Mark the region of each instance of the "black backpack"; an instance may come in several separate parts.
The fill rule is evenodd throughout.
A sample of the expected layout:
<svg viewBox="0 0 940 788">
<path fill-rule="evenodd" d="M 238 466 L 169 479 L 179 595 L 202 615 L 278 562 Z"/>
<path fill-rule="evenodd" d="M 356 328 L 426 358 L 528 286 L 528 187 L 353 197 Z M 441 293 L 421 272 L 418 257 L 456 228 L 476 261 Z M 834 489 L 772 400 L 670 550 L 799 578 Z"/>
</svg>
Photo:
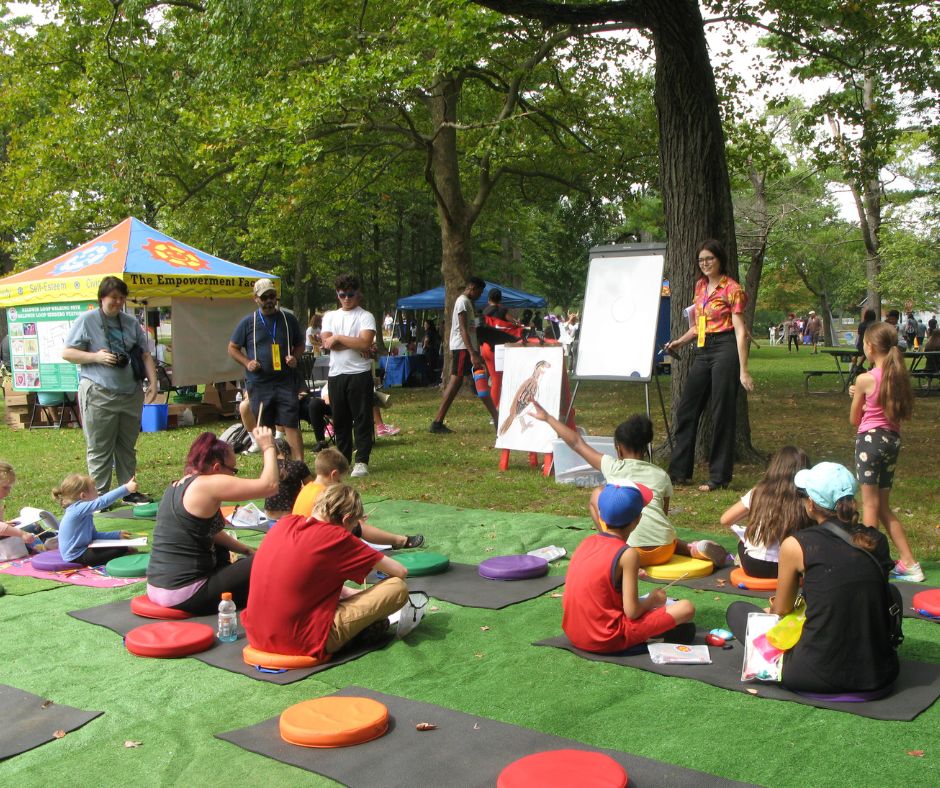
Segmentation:
<svg viewBox="0 0 940 788">
<path fill-rule="evenodd" d="M 242 453 L 250 448 L 252 441 L 249 433 L 242 424 L 236 423 L 227 428 L 219 437 L 221 440 L 231 444 L 235 453 Z"/>
</svg>

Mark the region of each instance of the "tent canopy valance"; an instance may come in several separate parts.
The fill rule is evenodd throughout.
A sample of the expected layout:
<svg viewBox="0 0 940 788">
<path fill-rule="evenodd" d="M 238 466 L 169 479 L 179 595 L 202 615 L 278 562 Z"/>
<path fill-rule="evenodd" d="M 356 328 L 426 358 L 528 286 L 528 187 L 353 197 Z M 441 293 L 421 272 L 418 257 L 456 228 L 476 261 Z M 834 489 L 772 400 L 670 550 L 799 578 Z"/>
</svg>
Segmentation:
<svg viewBox="0 0 940 788">
<path fill-rule="evenodd" d="M 229 262 L 176 240 L 134 218 L 128 218 L 103 234 L 52 260 L 0 280 L 0 307 L 97 300 L 97 289 L 104 276 L 114 275 L 126 283 L 134 300 L 165 299 L 167 304 L 174 296 L 251 299 L 254 281 L 262 277 L 270 277 L 279 289 L 278 277 Z"/>
</svg>

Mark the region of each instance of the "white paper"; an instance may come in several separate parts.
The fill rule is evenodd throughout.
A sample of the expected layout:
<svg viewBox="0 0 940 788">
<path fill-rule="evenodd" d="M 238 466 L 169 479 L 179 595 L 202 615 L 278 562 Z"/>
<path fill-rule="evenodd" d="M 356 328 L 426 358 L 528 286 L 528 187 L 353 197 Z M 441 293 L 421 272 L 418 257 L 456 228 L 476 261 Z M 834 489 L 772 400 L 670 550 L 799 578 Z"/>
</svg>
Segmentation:
<svg viewBox="0 0 940 788">
<path fill-rule="evenodd" d="M 545 561 L 551 562 L 565 556 L 567 552 L 565 548 L 553 545 L 551 545 L 528 551 L 527 555 L 543 558 Z"/>
<path fill-rule="evenodd" d="M 505 351 L 505 365 L 499 411 L 499 423 L 496 448 L 545 453 L 552 451 L 552 444 L 556 437 L 554 430 L 546 423 L 535 419 L 532 415 L 531 400 L 536 400 L 548 412 L 557 418 L 560 414 L 562 375 L 564 360 L 562 348 L 557 346 L 531 347 L 508 347 Z"/>
<path fill-rule="evenodd" d="M 655 664 L 711 664 L 708 647 L 703 645 L 693 646 L 681 644 L 661 643 L 652 643 L 647 646 L 651 660 Z"/>
<path fill-rule="evenodd" d="M 146 546 L 147 542 L 147 537 L 140 537 L 132 539 L 100 539 L 92 541 L 88 546 L 90 548 L 103 548 L 126 547 L 137 547 Z"/>
</svg>

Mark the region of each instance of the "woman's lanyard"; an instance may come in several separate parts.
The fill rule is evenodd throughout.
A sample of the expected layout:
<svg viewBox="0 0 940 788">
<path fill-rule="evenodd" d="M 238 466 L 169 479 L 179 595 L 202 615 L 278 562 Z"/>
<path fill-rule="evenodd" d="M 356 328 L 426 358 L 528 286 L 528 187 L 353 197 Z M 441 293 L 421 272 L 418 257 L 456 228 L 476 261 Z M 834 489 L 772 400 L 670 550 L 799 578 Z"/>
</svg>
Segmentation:
<svg viewBox="0 0 940 788">
<path fill-rule="evenodd" d="M 705 296 L 701 305 L 701 312 L 698 318 L 697 347 L 704 347 L 705 342 L 706 316 L 705 312 L 708 304 L 719 290 L 721 281 L 709 295 L 708 291 L 709 281 L 706 279 L 705 289 L 704 287 Z"/>
<path fill-rule="evenodd" d="M 100 316 L 105 340 L 108 346 L 108 350 L 114 355 L 127 354 L 126 337 L 120 315 L 120 311 L 116 316 L 121 336 L 121 349 L 120 354 L 114 352 L 111 340 L 111 334 L 109 328 L 111 324 L 109 320 L 101 308 L 99 306 L 99 316 Z"/>
</svg>

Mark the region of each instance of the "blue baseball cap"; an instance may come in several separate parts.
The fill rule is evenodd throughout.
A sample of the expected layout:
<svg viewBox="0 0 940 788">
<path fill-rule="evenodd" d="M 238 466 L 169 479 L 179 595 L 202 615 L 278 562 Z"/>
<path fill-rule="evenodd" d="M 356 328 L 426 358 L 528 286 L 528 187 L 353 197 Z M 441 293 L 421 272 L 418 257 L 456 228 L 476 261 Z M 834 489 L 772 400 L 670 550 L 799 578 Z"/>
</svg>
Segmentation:
<svg viewBox="0 0 940 788">
<path fill-rule="evenodd" d="M 644 507 L 652 500 L 653 494 L 649 488 L 643 485 L 630 482 L 624 482 L 620 484 L 607 484 L 601 492 L 598 498 L 598 511 L 603 521 L 610 527 L 617 528 L 628 526 L 639 517 Z"/>
<path fill-rule="evenodd" d="M 836 509 L 837 502 L 841 499 L 854 496 L 858 488 L 858 482 L 849 470 L 839 463 L 822 462 L 810 468 L 798 471 L 794 478 L 794 483 L 797 488 L 803 490 L 811 500 L 821 507 L 831 511 Z"/>
</svg>

